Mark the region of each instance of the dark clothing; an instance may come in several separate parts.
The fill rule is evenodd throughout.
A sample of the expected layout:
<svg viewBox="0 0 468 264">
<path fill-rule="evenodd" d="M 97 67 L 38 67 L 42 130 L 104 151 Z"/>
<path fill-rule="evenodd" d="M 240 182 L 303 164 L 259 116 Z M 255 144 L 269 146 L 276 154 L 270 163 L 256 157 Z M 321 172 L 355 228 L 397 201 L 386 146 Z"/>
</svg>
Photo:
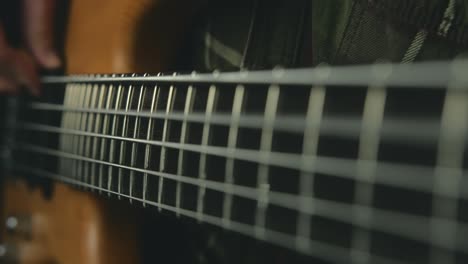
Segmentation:
<svg viewBox="0 0 468 264">
<path fill-rule="evenodd" d="M 321 63 L 336 64 L 353 64 L 370 63 L 380 60 L 396 62 L 409 62 L 423 60 L 450 59 L 468 49 L 468 0 L 288 0 L 254 0 L 220 1 L 210 0 L 200 17 L 204 18 L 203 25 L 198 31 L 195 48 L 195 69 L 209 71 L 216 69 L 227 70 L 272 68 L 277 65 L 285 67 L 294 67 L 313 66 Z"/>
<path fill-rule="evenodd" d="M 394 62 L 407 61 L 450 59 L 467 49 L 466 37 L 468 21 L 465 14 L 468 1 L 463 0 L 343 0 L 314 1 L 315 5 L 312 12 L 314 63 L 328 62 L 334 64 L 371 63 L 380 59 Z"/>
</svg>

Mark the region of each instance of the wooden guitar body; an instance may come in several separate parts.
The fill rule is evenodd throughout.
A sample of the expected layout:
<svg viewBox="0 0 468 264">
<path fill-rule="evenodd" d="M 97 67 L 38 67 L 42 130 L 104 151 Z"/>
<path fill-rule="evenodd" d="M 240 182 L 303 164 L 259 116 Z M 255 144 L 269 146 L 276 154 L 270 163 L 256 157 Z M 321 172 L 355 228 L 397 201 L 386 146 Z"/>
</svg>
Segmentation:
<svg viewBox="0 0 468 264">
<path fill-rule="evenodd" d="M 280 11 L 283 6 L 264 1 L 253 6 L 251 22 L 245 21 L 248 26 L 245 48 L 240 54 L 221 33 L 217 39 L 214 25 L 229 34 L 220 21 L 230 10 L 208 3 L 198 13 L 201 22 L 188 27 L 198 2 L 169 0 L 76 0 L 70 3 L 64 52 L 65 74 L 48 74 L 42 78 L 44 93 L 39 99 L 7 98 L 5 127 L 0 152 L 5 174 L 2 243 L 0 247 L 0 261 L 19 263 L 190 263 L 198 264 L 231 263 L 468 263 L 468 190 L 467 186 L 468 85 L 466 60 L 396 64 L 378 63 L 374 65 L 325 66 L 298 69 L 288 66 L 262 70 L 264 50 L 271 56 L 279 55 L 264 46 L 265 41 L 274 47 L 281 34 L 268 24 L 278 16 L 261 7 L 271 4 Z M 247 62 L 245 71 L 231 72 L 222 64 L 212 63 L 227 53 Z M 163 74 L 174 71 L 195 70 L 179 74 Z M 291 38 L 300 38 L 291 30 Z M 207 67 L 197 66 L 203 60 Z"/>
<path fill-rule="evenodd" d="M 128 208 L 117 203 L 100 199 L 92 194 L 78 191 L 71 187 L 60 183 L 53 183 L 53 192 L 50 199 L 45 198 L 41 188 L 30 188 L 22 181 L 9 181 L 6 186 L 6 199 L 5 216 L 16 217 L 21 221 L 30 221 L 25 228 L 30 230 L 19 230 L 7 232 L 5 238 L 7 250 L 15 252 L 7 252 L 7 261 L 23 263 L 138 263 L 138 253 L 136 241 L 137 215 Z"/>
<path fill-rule="evenodd" d="M 3 242 L 5 246 L 2 253 L 6 262 L 33 263 L 140 263 L 137 243 L 138 211 L 127 206 L 125 202 L 121 203 L 100 198 L 92 193 L 84 192 L 60 183 L 50 182 L 51 195 L 45 195 L 43 188 L 30 185 L 23 180 L 10 176 L 4 185 L 4 194 L 3 223 L 9 222 L 9 227 L 4 230 Z M 178 9 L 180 1 L 122 0 L 80 0 L 70 2 L 65 45 L 66 74 L 149 72 L 157 72 L 169 69 L 174 59 L 184 31 L 184 19 L 174 19 L 187 17 L 191 9 L 186 2 L 186 9 Z"/>
</svg>

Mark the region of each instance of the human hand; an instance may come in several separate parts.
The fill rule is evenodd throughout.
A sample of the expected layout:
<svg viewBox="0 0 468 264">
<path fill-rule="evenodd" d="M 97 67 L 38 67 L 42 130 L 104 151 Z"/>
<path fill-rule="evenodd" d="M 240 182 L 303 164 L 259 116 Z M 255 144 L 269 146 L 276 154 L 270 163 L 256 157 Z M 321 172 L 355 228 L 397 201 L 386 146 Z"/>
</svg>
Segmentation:
<svg viewBox="0 0 468 264">
<path fill-rule="evenodd" d="M 53 47 L 54 39 L 54 29 L 53 22 L 55 7 L 55 0 L 23 0 L 21 19 L 22 21 L 22 31 L 24 38 L 24 44 L 22 49 L 13 48 L 9 43 L 5 35 L 4 28 L 0 24 L 0 92 L 13 94 L 18 93 L 19 87 L 25 86 L 32 95 L 40 95 L 40 81 L 38 73 L 39 68 L 42 67 L 49 69 L 57 68 L 61 63 L 59 58 Z"/>
</svg>

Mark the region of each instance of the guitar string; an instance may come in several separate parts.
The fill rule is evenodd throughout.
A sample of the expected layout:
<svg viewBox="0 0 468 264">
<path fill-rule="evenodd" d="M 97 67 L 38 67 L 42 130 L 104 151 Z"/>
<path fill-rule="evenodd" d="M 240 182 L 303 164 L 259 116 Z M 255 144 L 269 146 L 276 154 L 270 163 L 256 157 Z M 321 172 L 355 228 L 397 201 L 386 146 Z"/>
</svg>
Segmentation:
<svg viewBox="0 0 468 264">
<path fill-rule="evenodd" d="M 468 60 L 458 59 L 452 61 L 424 62 L 409 64 L 384 64 L 330 67 L 326 66 L 313 68 L 293 69 L 279 69 L 259 71 L 248 71 L 220 73 L 216 71 L 212 74 L 199 74 L 195 73 L 178 75 L 140 76 L 133 77 L 102 75 L 47 76 L 42 78 L 42 84 L 58 84 L 92 82 L 97 83 L 136 82 L 184 83 L 188 84 L 203 83 L 215 83 L 220 84 L 224 83 L 239 84 L 255 84 L 300 85 L 345 85 L 349 87 L 358 86 L 366 86 L 380 78 L 379 74 L 383 72 L 387 73 L 383 81 L 383 85 L 398 88 L 424 88 L 445 89 L 454 72 L 464 73 L 468 68 Z M 468 82 L 467 77 L 460 74 L 461 79 L 464 83 Z M 467 89 L 468 87 L 458 87 L 455 89 Z"/>
<path fill-rule="evenodd" d="M 229 149 L 225 147 L 209 146 L 201 147 L 197 145 L 189 144 L 182 144 L 175 142 L 165 142 L 154 140 L 137 139 L 82 131 L 75 129 L 68 129 L 59 127 L 29 123 L 25 123 L 19 122 L 17 129 L 38 132 L 43 132 L 67 135 L 97 137 L 113 140 L 118 140 L 158 146 L 163 146 L 175 149 L 208 154 L 222 157 L 259 163 L 266 163 L 271 166 L 278 166 L 297 170 L 301 170 L 302 162 L 301 155 L 291 153 L 275 152 L 271 152 L 269 160 L 260 160 L 258 150 L 244 149 L 239 148 Z M 432 193 L 432 186 L 433 168 L 428 166 L 403 164 L 395 163 L 391 162 L 379 161 L 376 170 L 378 177 L 372 180 L 376 183 L 412 190 L 415 190 Z M 305 172 L 321 173 L 345 179 L 356 179 L 357 160 L 353 159 L 340 158 L 320 156 L 306 156 L 306 158 L 312 158 L 316 159 L 315 168 L 311 169 L 305 166 Z M 460 194 L 454 194 L 446 193 L 440 194 L 449 197 L 468 199 L 468 188 L 462 188 Z M 458 168 L 443 167 L 447 172 L 458 171 Z M 468 187 L 468 181 L 464 180 L 462 185 Z M 365 166 L 367 160 L 358 160 Z M 468 175 L 467 171 L 463 169 L 463 175 Z M 406 176 L 411 174 L 411 178 Z"/>
<path fill-rule="evenodd" d="M 361 205 L 327 200 L 309 196 L 300 196 L 292 194 L 270 191 L 269 194 L 269 203 L 294 210 L 304 214 L 317 215 L 325 217 L 352 225 L 364 228 L 369 228 L 381 231 L 422 242 L 434 244 L 436 246 L 450 249 L 454 246 L 451 244 L 444 244 L 447 240 L 431 240 L 427 231 L 430 227 L 429 218 L 421 216 Z M 186 176 L 142 169 L 105 161 L 98 160 L 64 152 L 32 145 L 19 143 L 18 148 L 29 152 L 69 159 L 101 164 L 106 166 L 135 171 L 163 178 L 177 181 L 222 192 L 226 190 L 224 183 L 203 179 L 203 181 Z M 256 201 L 258 200 L 258 189 L 250 187 L 231 184 L 229 190 L 233 195 Z M 449 219 L 438 219 L 440 227 L 447 226 L 457 226 L 457 228 L 462 234 L 468 232 L 468 225 Z M 362 221 L 362 219 L 349 217 L 355 210 L 366 211 L 372 211 L 374 218 L 373 222 Z M 307 199 L 309 203 L 314 205 L 312 210 L 301 207 L 297 200 L 302 200 Z M 468 252 L 468 248 L 458 244 L 460 251 Z M 437 219 L 431 217 L 432 220 Z"/>
<path fill-rule="evenodd" d="M 437 237 L 435 241 L 430 240 L 429 244 L 430 243 L 438 244 L 442 244 L 444 245 L 441 247 L 450 248 L 451 248 L 449 244 L 444 244 L 448 242 L 442 239 L 437 239 Z M 458 225 L 458 223 L 449 222 L 445 221 L 444 223 L 442 220 L 443 224 L 437 226 L 442 229 L 445 227 L 443 226 L 453 227 L 454 225 Z M 361 125 L 360 122 L 357 130 L 355 126 L 353 130 L 351 131 L 355 132 L 353 135 L 353 136 L 359 138 L 360 132 L 360 127 Z M 137 141 L 133 141 L 122 139 L 118 138 L 120 137 L 115 137 L 112 139 L 117 140 L 119 140 L 127 142 L 128 141 L 132 142 L 134 144 L 139 143 L 143 143 L 136 140 Z M 89 134 L 85 133 L 79 133 L 76 135 L 75 133 L 71 133 L 71 134 L 76 136 L 79 138 L 89 136 Z M 355 250 L 359 253 L 361 253 L 368 254 L 368 250 L 364 248 L 364 250 L 362 249 L 353 249 Z M 430 134 L 430 139 L 426 141 L 430 141 L 434 139 L 434 138 L 438 138 L 438 134 L 437 133 L 435 133 Z M 272 162 L 270 161 L 256 161 L 260 164 L 272 164 Z M 89 111 L 89 108 L 88 111 L 84 111 L 80 113 L 82 113 L 82 115 L 84 114 L 85 116 L 94 112 Z M 167 143 L 172 144 L 169 142 L 161 142 L 160 146 L 165 148 L 168 144 L 165 143 Z M 456 200 L 457 199 L 464 196 L 463 195 L 457 194 L 453 194 L 453 198 L 454 196 Z M 96 82 L 114 82 L 115 80 L 114 78 L 114 81 L 108 80 L 99 80 Z M 81 78 L 81 79 L 76 82 L 82 83 L 80 82 L 87 82 L 87 81 L 83 79 L 83 77 L 79 77 L 77 78 Z M 232 158 L 236 158 L 234 159 L 240 158 L 235 154 L 233 154 L 228 157 Z M 228 76 L 223 76 L 224 79 L 220 82 L 227 82 L 229 78 L 226 77 Z M 304 122 L 303 117 L 299 116 L 297 120 L 301 120 L 298 123 Z M 197 151 L 200 152 L 204 153 L 208 152 L 209 155 L 211 153 L 209 152 L 215 149 L 210 149 L 211 150 L 203 151 Z M 284 153 L 277 153 L 273 152 L 272 154 L 277 155 L 276 159 L 277 158 Z M 197 81 L 203 82 L 203 78 L 199 78 L 196 76 L 198 79 L 195 81 L 193 82 L 199 82 Z M 424 167 L 424 169 L 432 171 L 431 172 L 431 176 L 433 173 L 434 169 L 428 169 L 428 167 Z M 396 182 L 400 181 L 400 183 L 403 183 L 406 179 L 400 178 L 402 179 L 397 180 Z M 246 80 L 246 83 L 254 82 L 255 83 L 257 81 L 253 80 Z M 384 136 L 385 131 L 386 130 L 382 129 L 382 138 L 386 138 Z M 293 164 L 292 162 L 292 158 L 294 154 L 289 154 L 291 158 L 290 162 L 288 163 Z M 263 120 L 263 115 L 260 115 L 256 118 Z M 360 222 L 359 224 L 362 226 L 366 226 L 365 222 Z M 357 205 L 352 204 L 354 205 L 349 205 L 349 206 L 353 206 L 353 211 L 355 210 Z M 430 218 L 434 221 L 438 221 L 442 219 Z M 300 129 L 297 130 L 299 131 L 297 132 L 302 133 L 304 128 Z M 409 168 L 413 168 L 415 166 L 410 165 L 406 166 Z M 438 125 L 434 125 L 434 123 L 432 123 L 430 124 L 434 126 L 432 127 L 439 127 Z M 418 124 L 417 126 L 414 126 L 419 128 L 419 132 L 421 132 L 420 127 Z M 407 225 L 406 221 L 410 220 L 406 218 L 405 223 L 405 228 Z M 283 82 L 277 82 L 280 83 L 286 83 L 286 80 L 283 79 Z M 177 149 L 181 149 L 184 147 L 173 147 Z M 256 196 L 258 200 L 258 190 L 256 190 L 257 193 Z M 286 197 L 282 197 L 280 198 L 278 198 L 278 200 L 283 199 Z M 206 77 L 208 78 L 208 77 L 212 78 L 215 76 L 211 76 L 211 77 L 207 75 Z M 452 194 L 448 194 L 448 198 L 452 196 Z M 126 117 L 128 115 L 125 113 L 122 114 Z M 257 150 L 257 155 L 262 153 L 260 152 L 262 151 L 258 152 Z M 426 181 L 427 181 L 428 178 L 427 177 L 423 179 Z M 457 169 L 451 168 L 449 169 L 451 170 L 455 170 Z M 78 173 L 77 177 L 81 177 L 79 173 Z M 239 83 L 233 80 L 231 82 Z M 261 124 L 261 122 L 258 122 L 255 124 Z M 180 177 L 180 175 L 175 175 L 176 177 Z M 124 81 L 132 81 L 130 80 L 121 80 Z M 70 111 L 73 112 L 80 112 L 80 111 Z M 169 114 L 170 113 L 167 113 L 165 119 Z M 92 161 L 88 161 L 91 162 L 96 162 L 96 160 Z M 84 109 L 86 107 L 81 107 L 81 109 Z M 407 136 L 403 136 L 400 138 L 404 138 Z M 223 186 L 224 189 L 223 190 L 227 189 L 225 188 L 227 187 Z M 368 208 L 362 208 L 368 210 L 370 209 Z M 120 195 L 121 192 L 116 192 Z M 42 126 L 42 128 L 46 127 L 48 126 Z M 145 81 L 151 81 L 149 80 L 142 80 Z M 394 131 L 398 134 L 397 130 Z M 59 133 L 60 134 L 62 134 L 63 131 Z M 246 151 L 241 149 L 240 151 Z M 226 153 L 224 156 L 228 156 Z M 370 210 L 374 210 L 372 207 Z M 260 237 L 256 237 L 261 239 L 263 239 Z M 130 199 L 132 199 L 131 196 L 130 194 Z M 182 118 L 187 118 L 186 116 Z M 398 138 L 394 136 L 393 138 Z M 84 161 L 85 163 L 83 164 L 88 164 Z M 296 199 L 296 204 L 297 202 L 297 197 Z M 28 125 L 32 125 L 30 124 L 25 124 Z M 234 150 L 237 152 L 237 149 Z M 81 155 L 76 155 L 79 156 L 83 156 Z M 329 75 L 326 77 L 330 77 Z M 432 86 L 430 87 L 434 87 L 436 86 Z M 435 124 L 439 124 L 437 123 L 435 122 Z M 257 126 L 257 128 L 259 128 L 258 125 Z M 83 132 L 87 132 L 89 131 L 85 131 Z M 145 144 L 149 144 L 151 143 L 147 143 Z M 207 146 L 209 147 L 211 148 L 211 146 Z M 194 150 L 190 150 L 188 151 L 192 151 Z M 192 77 L 193 79 L 193 76 L 189 76 Z M 342 133 L 345 134 L 346 136 L 346 133 Z M 377 181 L 374 182 L 378 182 L 378 179 Z M 84 78 L 86 79 L 88 77 Z M 169 80 L 170 79 L 166 80 L 169 81 Z M 117 107 L 116 110 L 118 110 Z M 349 118 L 348 121 L 350 121 Z M 168 147 L 171 148 L 171 146 Z M 294 164 L 294 165 L 298 165 L 296 164 Z M 458 171 L 460 171 L 459 168 Z M 464 171 L 461 172 L 464 173 Z M 275 194 L 274 191 L 273 194 Z M 280 197 L 282 195 L 278 196 Z M 162 204 L 160 203 L 159 203 L 160 205 Z M 235 221 L 234 224 L 236 224 Z M 462 226 L 463 228 L 465 227 L 463 226 Z M 207 80 L 206 78 L 205 81 Z M 92 160 L 94 159 L 89 159 Z M 367 162 L 369 161 L 364 161 Z M 121 168 L 123 167 L 118 167 Z M 131 168 L 134 169 L 136 168 Z M 378 176 L 377 179 L 379 178 Z M 274 200 L 277 198 L 273 199 Z M 315 204 L 315 199 L 314 202 Z M 463 250 L 465 249 L 460 249 Z"/>
<path fill-rule="evenodd" d="M 389 140 L 403 142 L 409 142 L 416 145 L 433 144 L 439 137 L 439 120 L 421 120 L 399 119 L 389 117 L 385 119 L 381 128 L 380 133 L 383 140 Z M 86 113 L 129 116 L 133 117 L 159 119 L 168 119 L 174 121 L 184 121 L 198 123 L 205 123 L 205 112 L 193 112 L 187 115 L 183 112 L 176 111 L 169 113 L 129 110 L 129 111 L 106 109 L 89 108 L 69 107 L 56 104 L 40 103 L 30 103 L 27 107 L 33 110 Z M 362 122 L 361 118 L 355 117 L 341 117 L 325 116 L 320 123 L 320 130 L 321 134 L 337 136 L 347 138 L 358 138 L 360 134 Z M 272 123 L 274 130 L 295 133 L 303 133 L 305 126 L 318 126 L 317 120 L 305 120 L 305 116 L 301 115 L 287 114 L 278 114 Z M 238 119 L 239 127 L 245 128 L 262 129 L 261 125 L 263 121 L 263 114 L 241 114 Z M 211 117 L 207 122 L 216 125 L 231 125 L 231 113 L 212 113 Z"/>
<path fill-rule="evenodd" d="M 73 185 L 96 190 L 111 195 L 117 195 L 140 202 L 144 202 L 155 207 L 160 208 L 175 213 L 177 208 L 169 205 L 161 204 L 156 202 L 134 197 L 124 194 L 118 193 L 114 191 L 78 181 L 62 175 L 53 173 L 36 168 L 32 168 L 25 164 L 16 164 L 15 167 L 16 170 L 46 178 L 52 179 Z M 310 256 L 314 256 L 329 261 L 336 263 L 343 263 L 348 260 L 349 248 L 314 240 L 309 241 L 310 247 L 305 250 L 300 252 Z M 291 235 L 268 229 L 265 237 L 265 241 L 272 242 L 286 248 L 293 249 L 295 237 Z M 232 220 L 229 230 L 248 236 L 253 237 L 253 226 Z M 376 262 L 386 264 L 410 264 L 401 260 L 395 260 L 388 257 L 372 254 L 372 257 Z M 203 218 L 206 223 L 221 227 L 223 226 L 222 218 L 205 214 Z M 190 218 L 197 218 L 196 212 L 181 208 L 179 211 L 180 214 Z"/>
</svg>

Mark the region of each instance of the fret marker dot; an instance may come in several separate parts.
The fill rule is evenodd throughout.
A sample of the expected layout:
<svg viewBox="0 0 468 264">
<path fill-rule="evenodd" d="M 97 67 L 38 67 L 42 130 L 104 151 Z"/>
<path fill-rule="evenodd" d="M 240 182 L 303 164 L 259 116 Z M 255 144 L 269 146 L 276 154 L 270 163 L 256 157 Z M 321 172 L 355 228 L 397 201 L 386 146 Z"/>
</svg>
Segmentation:
<svg viewBox="0 0 468 264">
<path fill-rule="evenodd" d="M 330 76 L 331 75 L 331 71 L 330 67 L 326 64 L 321 64 L 317 66 L 317 67 L 313 72 L 313 73 L 319 81 L 323 81 L 327 80 Z"/>
<path fill-rule="evenodd" d="M 272 71 L 272 74 L 274 78 L 280 78 L 284 75 L 285 71 L 283 67 L 279 66 L 275 66 Z"/>
<path fill-rule="evenodd" d="M 246 69 L 241 69 L 240 72 L 240 77 L 243 78 L 247 78 L 248 76 L 248 70 Z"/>
<path fill-rule="evenodd" d="M 377 64 L 372 67 L 372 74 L 374 75 L 375 79 L 375 81 L 379 82 L 383 82 L 390 77 L 393 71 L 393 67 L 390 63 L 384 62 L 379 62 L 379 64 Z"/>
</svg>

